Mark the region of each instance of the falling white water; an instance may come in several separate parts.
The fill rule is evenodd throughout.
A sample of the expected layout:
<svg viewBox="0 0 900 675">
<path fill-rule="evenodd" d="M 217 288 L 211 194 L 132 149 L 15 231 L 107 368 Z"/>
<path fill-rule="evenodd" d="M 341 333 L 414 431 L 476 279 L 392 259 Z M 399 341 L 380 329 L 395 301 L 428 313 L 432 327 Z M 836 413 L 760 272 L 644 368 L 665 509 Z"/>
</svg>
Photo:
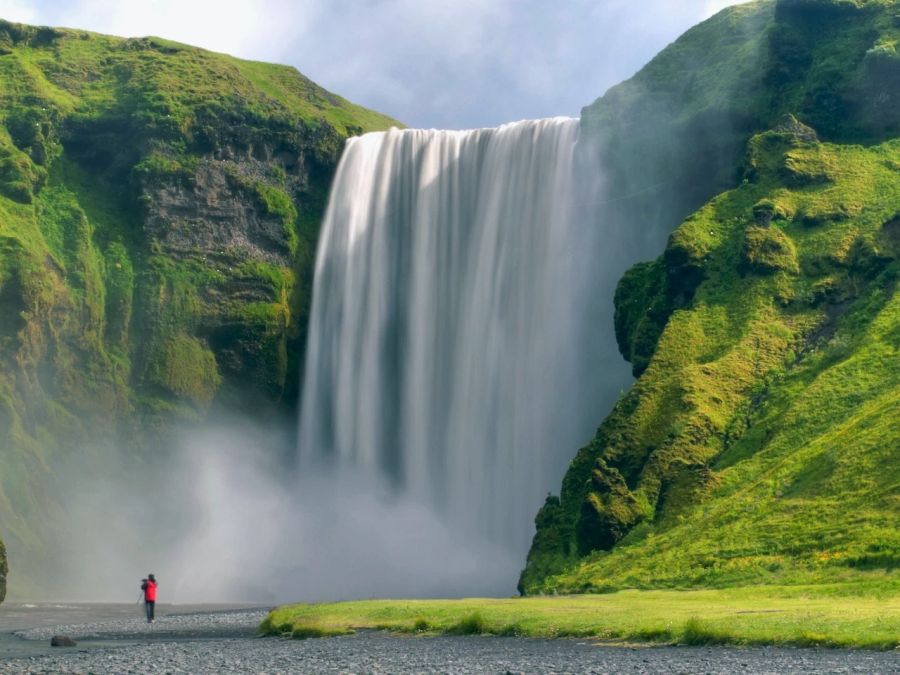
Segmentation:
<svg viewBox="0 0 900 675">
<path fill-rule="evenodd" d="M 337 172 L 322 231 L 316 267 L 300 427 L 300 467 L 330 466 L 338 483 L 343 475 L 371 472 L 386 477 L 396 492 L 431 507 L 450 528 L 473 541 L 486 540 L 502 545 L 522 562 L 533 532 L 533 518 L 548 490 L 556 491 L 568 461 L 592 433 L 603 412 L 598 402 L 596 349 L 587 348 L 593 339 L 589 303 L 597 265 L 593 227 L 577 217 L 574 160 L 579 124 L 575 119 L 553 118 L 472 131 L 392 130 L 349 139 Z"/>
</svg>

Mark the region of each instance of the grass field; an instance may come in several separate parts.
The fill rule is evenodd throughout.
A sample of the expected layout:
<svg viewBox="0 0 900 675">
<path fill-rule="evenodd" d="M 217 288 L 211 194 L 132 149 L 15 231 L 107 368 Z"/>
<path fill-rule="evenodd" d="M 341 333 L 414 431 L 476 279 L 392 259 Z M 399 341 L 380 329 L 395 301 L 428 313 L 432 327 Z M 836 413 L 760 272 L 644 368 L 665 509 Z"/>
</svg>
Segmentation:
<svg viewBox="0 0 900 675">
<path fill-rule="evenodd" d="M 362 629 L 379 629 L 406 633 L 437 634 L 488 634 L 506 636 L 553 637 L 591 637 L 609 641 L 676 643 L 694 645 L 726 644 L 815 646 L 888 649 L 900 647 L 900 584 L 886 578 L 870 583 L 788 587 L 766 586 L 711 590 L 621 591 L 613 594 L 495 599 L 433 600 L 370 600 L 324 604 L 295 604 L 273 610 L 260 626 L 260 633 L 300 638 L 339 635 Z"/>
</svg>

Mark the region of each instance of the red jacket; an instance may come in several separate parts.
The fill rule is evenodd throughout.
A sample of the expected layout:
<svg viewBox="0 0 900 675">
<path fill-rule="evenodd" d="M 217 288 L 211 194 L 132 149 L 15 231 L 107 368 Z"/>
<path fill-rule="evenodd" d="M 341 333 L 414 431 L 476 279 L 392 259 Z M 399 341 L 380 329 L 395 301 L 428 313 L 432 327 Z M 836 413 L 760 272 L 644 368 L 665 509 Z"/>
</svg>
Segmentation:
<svg viewBox="0 0 900 675">
<path fill-rule="evenodd" d="M 142 586 L 142 591 L 144 589 L 145 601 L 151 601 L 155 602 L 156 600 L 157 582 L 147 580 Z"/>
</svg>

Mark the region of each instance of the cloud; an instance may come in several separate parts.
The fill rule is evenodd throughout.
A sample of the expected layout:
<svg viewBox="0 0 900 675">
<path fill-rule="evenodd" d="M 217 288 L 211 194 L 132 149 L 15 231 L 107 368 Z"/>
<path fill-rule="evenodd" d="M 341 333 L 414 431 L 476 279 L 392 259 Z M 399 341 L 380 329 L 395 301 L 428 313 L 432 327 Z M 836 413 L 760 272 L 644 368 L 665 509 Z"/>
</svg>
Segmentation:
<svg viewBox="0 0 900 675">
<path fill-rule="evenodd" d="M 25 0 L 0 0 L 0 18 L 4 19 L 8 21 L 23 23 L 33 23 L 37 22 L 38 12 Z"/>
<path fill-rule="evenodd" d="M 709 8 L 706 0 L 674 3 L 667 0 L 649 0 L 638 7 L 625 0 L 570 0 L 565 3 L 547 3 L 542 0 L 496 0 L 492 2 L 451 4 L 389 0 L 375 4 L 342 1 L 317 14 L 314 32 L 329 35 L 329 39 L 308 41 L 287 57 L 312 77 L 347 96 L 387 112 L 413 125 L 456 127 L 492 125 L 515 119 L 563 114 L 574 115 L 613 84 L 629 76 L 680 33 L 704 17 Z"/>
<path fill-rule="evenodd" d="M 80 0 L 63 5 L 51 13 L 53 24 L 87 29 L 99 32 L 130 37 L 153 35 L 247 58 L 265 59 L 274 57 L 281 52 L 280 46 L 290 42 L 293 35 L 304 32 L 303 15 L 292 10 L 292 4 L 286 0 L 231 0 L 227 5 L 211 0 L 153 0 L 125 3 L 114 0 Z M 278 20 L 290 13 L 290 20 Z"/>
</svg>

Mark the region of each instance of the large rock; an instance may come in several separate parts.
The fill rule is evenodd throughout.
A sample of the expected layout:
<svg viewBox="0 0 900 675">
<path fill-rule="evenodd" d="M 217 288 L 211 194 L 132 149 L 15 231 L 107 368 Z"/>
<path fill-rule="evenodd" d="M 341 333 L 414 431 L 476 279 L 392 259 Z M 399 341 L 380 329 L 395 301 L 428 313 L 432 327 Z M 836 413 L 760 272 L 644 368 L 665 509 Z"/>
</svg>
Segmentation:
<svg viewBox="0 0 900 675">
<path fill-rule="evenodd" d="M 5 548 L 1 539 L 0 542 L 0 602 L 4 601 L 6 594 L 6 586 L 8 570 L 8 565 Z"/>
<path fill-rule="evenodd" d="M 61 635 L 51 637 L 51 647 L 73 647 L 77 645 L 76 641 L 69 637 Z"/>
</svg>

